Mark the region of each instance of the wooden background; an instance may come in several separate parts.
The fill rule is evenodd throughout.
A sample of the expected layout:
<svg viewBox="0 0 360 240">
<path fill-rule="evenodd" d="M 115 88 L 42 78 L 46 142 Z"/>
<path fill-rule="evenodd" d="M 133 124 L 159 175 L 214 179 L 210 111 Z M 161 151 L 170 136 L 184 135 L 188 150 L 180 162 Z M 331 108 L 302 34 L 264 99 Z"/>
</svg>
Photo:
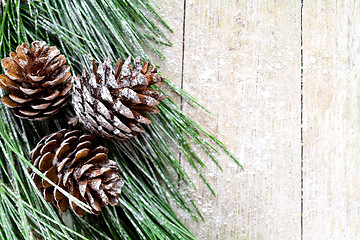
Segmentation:
<svg viewBox="0 0 360 240">
<path fill-rule="evenodd" d="M 175 46 L 160 48 L 167 58 L 164 62 L 158 61 L 162 73 L 194 96 L 216 116 L 212 118 L 203 111 L 184 105 L 184 110 L 225 143 L 227 147 L 241 162 L 246 170 L 242 171 L 226 156 L 222 154 L 219 159 L 224 170 L 220 171 L 209 161 L 204 173 L 217 193 L 215 198 L 195 174 L 190 174 L 199 188 L 191 193 L 206 220 L 197 222 L 179 210 L 180 217 L 198 239 L 356 239 L 360 239 L 360 189 L 359 185 L 360 165 L 360 47 L 360 1 L 346 0 L 285 0 L 281 1 L 267 0 L 156 0 L 161 16 L 174 29 L 174 34 L 167 33 Z M 185 167 L 191 170 L 184 161 Z"/>
</svg>

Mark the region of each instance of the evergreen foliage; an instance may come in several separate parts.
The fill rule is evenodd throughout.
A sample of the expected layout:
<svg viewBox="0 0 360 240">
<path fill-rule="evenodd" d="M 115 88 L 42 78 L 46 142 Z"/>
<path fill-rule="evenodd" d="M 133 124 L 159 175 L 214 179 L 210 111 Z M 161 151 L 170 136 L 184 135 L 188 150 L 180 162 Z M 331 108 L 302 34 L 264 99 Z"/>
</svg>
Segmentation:
<svg viewBox="0 0 360 240">
<path fill-rule="evenodd" d="M 237 161 L 224 147 L 222 143 L 205 131 L 184 113 L 171 99 L 167 98 L 158 105 L 161 113 L 148 116 L 154 123 L 145 127 L 146 132 L 126 141 L 108 141 L 104 143 L 110 150 L 110 158 L 118 162 L 121 176 L 125 182 L 119 205 L 115 207 L 105 207 L 99 216 L 87 214 L 81 218 L 70 212 L 62 214 L 53 206 L 45 201 L 30 178 L 27 168 L 31 168 L 44 178 L 47 178 L 30 164 L 28 154 L 42 137 L 63 128 L 73 128 L 67 121 L 75 115 L 70 103 L 52 119 L 36 122 L 31 122 L 16 117 L 1 103 L 0 136 L 0 239 L 31 239 L 36 236 L 48 239 L 195 239 L 179 220 L 170 206 L 170 199 L 196 219 L 203 218 L 191 199 L 186 187 L 194 185 L 180 163 L 177 151 L 192 165 L 214 194 L 206 180 L 198 169 L 206 165 L 193 149 L 194 144 L 199 146 L 216 163 L 217 148 L 227 152 L 232 159 Z M 79 74 L 83 66 L 89 66 L 92 58 L 99 62 L 110 56 L 114 64 L 119 57 L 124 59 L 129 55 L 150 60 L 144 49 L 150 49 L 162 57 L 155 44 L 172 45 L 158 26 L 162 25 L 171 30 L 155 11 L 154 3 L 147 0 L 24 0 L 2 0 L 0 4 L 1 23 L 0 38 L 0 57 L 4 58 L 20 44 L 24 42 L 30 43 L 35 40 L 44 40 L 50 45 L 55 45 L 65 54 L 74 73 Z M 199 105 L 193 98 L 166 79 L 166 83 L 192 105 Z M 89 208 L 65 192 L 67 197 L 71 198 L 85 209 Z"/>
</svg>

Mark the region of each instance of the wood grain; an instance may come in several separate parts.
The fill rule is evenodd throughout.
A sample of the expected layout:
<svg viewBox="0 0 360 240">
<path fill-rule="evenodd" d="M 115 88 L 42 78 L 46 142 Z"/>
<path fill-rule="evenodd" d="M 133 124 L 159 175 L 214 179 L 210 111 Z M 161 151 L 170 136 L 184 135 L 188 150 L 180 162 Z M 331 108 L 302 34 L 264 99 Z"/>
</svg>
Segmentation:
<svg viewBox="0 0 360 240">
<path fill-rule="evenodd" d="M 184 68 L 184 88 L 194 96 L 216 116 L 214 118 L 204 112 L 185 105 L 184 109 L 188 114 L 221 139 L 243 164 L 246 171 L 242 171 L 226 156 L 222 154 L 219 158 L 224 171 L 222 172 L 208 160 L 208 167 L 202 171 L 210 181 L 218 196 L 214 197 L 189 166 L 184 163 L 199 189 L 192 190 L 192 195 L 205 217 L 205 221 L 196 222 L 187 215 L 179 211 L 180 217 L 195 235 L 199 239 L 300 239 L 300 170 L 300 79 L 300 6 L 299 2 L 285 3 L 273 3 L 273 1 L 261 1 L 257 3 L 250 1 L 187 1 L 185 17 Z M 167 14 L 176 5 L 181 13 L 181 4 L 161 1 L 162 15 L 169 24 L 179 26 L 179 18 Z M 177 49 L 167 54 L 168 62 L 179 63 L 178 58 L 181 53 Z"/>
<path fill-rule="evenodd" d="M 169 39 L 173 45 L 171 47 L 162 45 L 154 44 L 164 56 L 165 60 L 161 59 L 152 51 L 147 51 L 150 56 L 159 67 L 158 68 L 162 75 L 171 80 L 171 81 L 181 87 L 182 73 L 183 34 L 184 6 L 184 0 L 175 0 L 171 1 L 161 0 L 157 0 L 156 3 L 159 9 L 156 9 L 159 14 L 171 28 L 174 32 L 172 33 L 164 26 L 159 22 L 157 24 L 160 28 L 166 35 Z M 180 104 L 180 98 L 174 100 Z M 173 94 L 172 98 L 177 98 L 177 96 Z M 165 87 L 165 84 L 162 86 Z"/>
<path fill-rule="evenodd" d="M 180 85 L 183 77 L 183 86 L 216 116 L 212 117 L 200 110 L 184 105 L 184 110 L 223 141 L 226 145 L 241 161 L 245 168 L 243 172 L 225 155 L 220 156 L 223 173 L 208 160 L 208 168 L 202 170 L 217 193 L 215 198 L 191 168 L 183 161 L 199 189 L 190 191 L 206 220 L 197 222 L 179 210 L 180 217 L 198 239 L 360 239 L 360 188 L 358 184 L 360 165 L 359 131 L 360 105 L 359 58 L 360 40 L 360 2 L 353 0 L 303 1 L 303 7 L 300 1 L 218 1 L 187 0 L 184 16 L 184 1 L 159 1 L 163 18 L 174 28 L 175 34 L 170 34 L 174 47 L 164 48 L 167 61 L 159 63 L 170 79 Z M 301 174 L 303 170 L 303 209 L 301 209 Z M 303 169 L 301 165 L 301 131 L 303 135 Z M 301 79 L 301 58 L 303 62 L 303 79 Z M 303 95 L 301 95 L 301 81 L 303 81 Z M 303 115 L 303 125 L 301 130 L 301 117 Z M 301 113 L 301 98 L 303 102 L 303 109 Z M 185 33 L 183 28 L 185 18 Z"/>
<path fill-rule="evenodd" d="M 360 239 L 360 188 L 358 183 L 360 170 L 360 149 L 359 145 L 360 141 L 360 98 L 359 65 L 360 5 L 359 1 L 315 1 L 305 0 L 304 5 L 303 23 L 304 53 L 304 206 L 304 239 Z"/>
</svg>

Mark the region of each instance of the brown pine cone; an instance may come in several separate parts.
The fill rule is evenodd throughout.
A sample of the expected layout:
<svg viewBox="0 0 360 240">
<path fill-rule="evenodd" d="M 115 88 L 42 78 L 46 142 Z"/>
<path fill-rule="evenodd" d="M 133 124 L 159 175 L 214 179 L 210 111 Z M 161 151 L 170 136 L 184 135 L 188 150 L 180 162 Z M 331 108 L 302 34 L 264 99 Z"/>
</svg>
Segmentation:
<svg viewBox="0 0 360 240">
<path fill-rule="evenodd" d="M 41 120 L 46 119 L 58 112 L 61 107 L 65 105 L 67 101 L 72 88 L 73 81 L 73 77 L 71 77 L 70 68 L 66 63 L 65 56 L 60 54 L 60 51 L 54 46 L 49 48 L 44 41 L 35 41 L 29 46 L 26 42 L 16 48 L 16 53 L 11 51 L 10 57 L 2 59 L 2 63 L 6 70 L 6 74 L 0 75 L 0 87 L 9 93 L 1 98 L 4 104 L 13 110 L 14 114 L 19 117 L 34 120 Z"/>
<path fill-rule="evenodd" d="M 30 154 L 31 163 L 53 182 L 79 200 L 87 204 L 92 208 L 91 213 L 99 215 L 102 207 L 108 204 L 115 206 L 118 202 L 119 196 L 122 187 L 124 183 L 118 175 L 119 170 L 117 166 L 116 162 L 108 159 L 108 149 L 97 144 L 95 135 L 85 134 L 77 130 L 73 131 L 63 129 L 42 139 Z M 36 185 L 40 190 L 46 201 L 52 202 L 63 212 L 67 211 L 70 206 L 77 215 L 84 216 L 84 210 L 82 209 L 49 183 L 34 172 L 29 170 Z"/>
<path fill-rule="evenodd" d="M 90 76 L 84 68 L 81 78 L 75 80 L 73 97 L 72 101 L 80 123 L 86 130 L 94 134 L 107 138 L 116 138 L 122 140 L 135 136 L 139 132 L 145 132 L 140 124 L 151 124 L 150 120 L 144 116 L 145 112 L 154 113 L 160 112 L 156 105 L 160 103 L 157 101 L 166 98 L 163 94 L 154 90 L 150 86 L 155 83 L 163 81 L 163 78 L 158 75 L 156 67 L 151 67 L 148 62 L 141 63 L 140 58 L 136 58 L 131 68 L 131 56 L 123 63 L 121 59 L 118 60 L 115 73 L 109 57 L 97 67 L 93 61 Z"/>
</svg>

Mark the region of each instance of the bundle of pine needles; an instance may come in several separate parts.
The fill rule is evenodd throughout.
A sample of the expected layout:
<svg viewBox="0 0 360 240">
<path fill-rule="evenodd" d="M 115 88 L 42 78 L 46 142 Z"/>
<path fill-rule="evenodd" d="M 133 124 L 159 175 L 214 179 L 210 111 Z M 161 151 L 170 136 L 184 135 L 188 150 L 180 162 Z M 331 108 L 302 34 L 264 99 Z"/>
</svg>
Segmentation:
<svg viewBox="0 0 360 240">
<path fill-rule="evenodd" d="M 62 128 L 71 128 L 66 121 L 75 115 L 69 106 L 54 118 L 39 122 L 31 122 L 17 118 L 5 107 L 1 104 L 0 135 L 0 239 L 32 239 L 36 237 L 44 239 L 193 239 L 194 237 L 179 220 L 169 205 L 170 199 L 197 219 L 201 215 L 186 190 L 187 185 L 195 187 L 180 163 L 178 152 L 194 167 L 200 176 L 212 191 L 206 180 L 200 173 L 199 167 L 206 165 L 193 150 L 192 146 L 197 145 L 219 166 L 214 155 L 219 148 L 228 153 L 231 158 L 236 161 L 234 157 L 227 152 L 222 143 L 205 131 L 185 114 L 181 110 L 171 99 L 167 98 L 158 106 L 161 110 L 160 114 L 147 116 L 152 120 L 153 124 L 146 126 L 146 132 L 126 141 L 105 143 L 110 148 L 111 158 L 118 162 L 121 176 L 125 182 L 118 207 L 105 207 L 100 216 L 88 215 L 81 218 L 70 212 L 63 214 L 44 200 L 30 178 L 27 167 L 37 170 L 30 164 L 28 153 L 42 137 Z M 43 40 L 58 47 L 66 56 L 73 72 L 80 73 L 78 66 L 89 65 L 91 58 L 101 62 L 109 55 L 114 63 L 118 57 L 138 56 L 151 61 L 143 49 L 150 49 L 162 57 L 155 44 L 171 44 L 159 27 L 160 24 L 171 30 L 157 14 L 150 0 L 91 0 L 87 1 L 77 0 L 2 0 L 0 8 L 1 20 L 0 43 L 0 55 L 3 59 L 20 44 L 24 42 L 30 43 L 35 40 Z M 169 86 L 191 104 L 200 106 L 191 96 L 167 80 Z"/>
</svg>

